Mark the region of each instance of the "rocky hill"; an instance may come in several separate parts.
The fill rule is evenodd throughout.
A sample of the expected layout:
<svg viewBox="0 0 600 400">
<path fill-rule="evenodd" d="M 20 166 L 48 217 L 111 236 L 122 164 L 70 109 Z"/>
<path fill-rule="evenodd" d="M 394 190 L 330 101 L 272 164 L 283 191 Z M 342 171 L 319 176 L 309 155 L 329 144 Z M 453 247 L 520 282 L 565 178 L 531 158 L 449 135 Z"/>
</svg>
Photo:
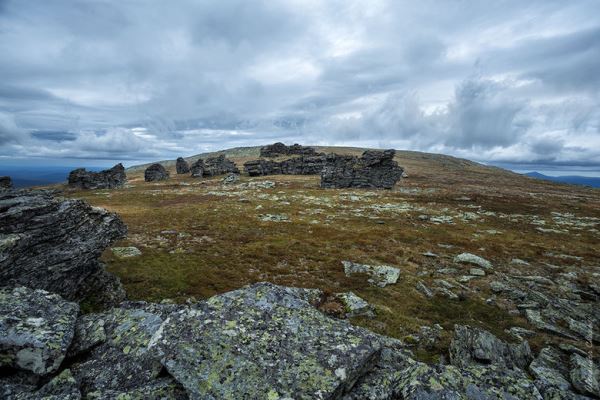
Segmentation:
<svg viewBox="0 0 600 400">
<path fill-rule="evenodd" d="M 52 246 L 40 246 L 38 252 L 27 252 L 27 244 L 46 243 L 45 230 L 23 230 L 22 219 L 65 221 L 58 241 L 72 244 L 108 231 L 112 240 L 125 234 L 116 222 L 112 228 L 101 220 L 116 215 L 85 207 L 80 200 L 116 213 L 127 226 L 127 236 L 110 246 L 99 259 L 121 281 L 129 300 L 110 310 L 107 305 L 119 292 L 116 281 L 82 279 L 104 269 L 91 262 L 109 243 L 90 239 L 88 250 L 72 260 L 84 260 L 79 277 L 85 285 L 112 296 L 72 296 L 38 291 L 36 280 L 12 279 L 0 293 L 0 329 L 29 333 L 35 343 L 47 343 L 42 364 L 27 362 L 28 342 L 4 333 L 0 342 L 4 370 L 11 372 L 3 393 L 18 398 L 54 398 L 285 399 L 582 399 L 600 397 L 598 368 L 600 273 L 600 191 L 546 182 L 447 156 L 398 151 L 395 158 L 408 174 L 391 190 L 320 188 L 318 175 L 292 175 L 195 178 L 175 171 L 175 162 L 166 164 L 170 179 L 144 183 L 144 168 L 128 169 L 126 186 L 117 189 L 84 190 L 61 187 L 64 200 L 7 194 L 0 201 L 1 227 L 0 267 L 10 271 L 9 259 L 22 259 L 21 267 L 36 266 L 43 256 L 58 260 L 59 272 L 70 270 L 65 249 L 52 256 Z M 259 147 L 223 151 L 238 167 L 259 156 Z M 361 155 L 362 148 L 316 148 L 319 152 Z M 81 229 L 68 229 L 76 214 L 85 223 Z M 61 333 L 37 339 L 41 331 Z"/>
</svg>

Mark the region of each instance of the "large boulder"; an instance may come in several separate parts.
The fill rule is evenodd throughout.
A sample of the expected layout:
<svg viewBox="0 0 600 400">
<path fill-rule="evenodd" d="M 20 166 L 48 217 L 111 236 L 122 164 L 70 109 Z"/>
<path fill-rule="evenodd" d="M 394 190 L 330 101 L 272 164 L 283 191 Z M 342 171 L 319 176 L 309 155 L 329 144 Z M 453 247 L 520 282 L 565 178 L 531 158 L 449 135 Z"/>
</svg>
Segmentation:
<svg viewBox="0 0 600 400">
<path fill-rule="evenodd" d="M 176 159 L 176 170 L 177 174 L 186 174 L 190 172 L 190 167 L 186 160 L 184 158 L 180 157 Z"/>
<path fill-rule="evenodd" d="M 0 289 L 0 367 L 26 370 L 38 375 L 46 375 L 57 370 L 65 357 L 69 346 L 74 335 L 76 318 L 79 311 L 78 305 L 64 300 L 58 295 L 41 290 L 34 290 L 23 287 L 19 287 L 12 289 Z"/>
<path fill-rule="evenodd" d="M 244 164 L 244 170 L 251 176 L 260 176 L 281 174 L 290 175 L 309 175 L 320 174 L 326 163 L 327 157 L 323 154 L 315 154 L 317 155 L 303 156 L 292 158 L 278 162 L 277 161 L 260 159 L 249 161 Z"/>
<path fill-rule="evenodd" d="M 326 159 L 326 163 L 321 173 L 321 187 L 326 188 L 347 188 L 351 187 L 362 188 L 378 188 L 391 189 L 401 178 L 404 170 L 393 159 L 395 154 L 395 150 L 376 151 L 377 150 L 369 150 L 364 152 L 360 158 L 354 156 L 346 155 L 329 154 Z"/>
<path fill-rule="evenodd" d="M 196 307 L 171 314 L 151 340 L 150 347 L 156 346 L 164 354 L 163 363 L 170 374 L 184 386 L 191 398 L 204 399 L 281 399 L 285 398 L 306 399 L 337 399 L 352 388 L 358 378 L 371 368 L 378 359 L 381 346 L 376 336 L 368 331 L 353 326 L 343 321 L 329 318 L 286 289 L 270 284 L 262 283 L 214 297 Z"/>
<path fill-rule="evenodd" d="M 204 176 L 204 172 L 205 168 L 204 160 L 200 159 L 196 160 L 191 166 L 190 170 L 192 178 L 193 177 L 200 178 Z"/>
<path fill-rule="evenodd" d="M 230 173 L 239 174 L 240 172 L 234 162 L 226 158 L 225 155 L 220 155 L 216 157 L 210 157 L 205 160 L 204 165 L 205 163 L 203 174 L 205 177 L 209 177 L 226 174 Z"/>
<path fill-rule="evenodd" d="M 42 289 L 59 294 L 69 300 L 80 300 L 87 297 L 90 292 L 100 295 L 104 288 L 97 285 L 87 285 L 92 280 L 99 282 L 107 282 L 105 268 L 97 261 L 101 254 L 112 242 L 125 236 L 126 227 L 117 215 L 100 208 L 92 207 L 83 201 L 55 197 L 52 191 L 39 191 L 16 190 L 0 193 L 0 286 L 14 286 L 21 285 L 36 289 Z M 121 287 L 117 279 L 110 275 L 113 280 L 111 285 Z"/>
<path fill-rule="evenodd" d="M 12 181 L 10 177 L 11 176 L 0 176 L 0 191 L 12 189 L 13 185 Z"/>
<path fill-rule="evenodd" d="M 159 163 L 151 164 L 145 171 L 144 176 L 146 182 L 150 182 L 168 180 L 170 176 L 169 172 Z"/>
<path fill-rule="evenodd" d="M 280 142 L 265 146 L 260 149 L 260 156 L 269 158 L 274 157 L 289 155 L 315 155 L 316 151 L 311 147 L 302 146 L 298 144 L 294 144 L 290 146 L 287 146 Z"/>
<path fill-rule="evenodd" d="M 110 189 L 123 187 L 127 180 L 125 170 L 122 164 L 120 163 L 111 168 L 98 172 L 86 171 L 86 168 L 81 168 L 71 171 L 68 178 L 68 183 L 69 187 L 81 189 Z"/>
</svg>

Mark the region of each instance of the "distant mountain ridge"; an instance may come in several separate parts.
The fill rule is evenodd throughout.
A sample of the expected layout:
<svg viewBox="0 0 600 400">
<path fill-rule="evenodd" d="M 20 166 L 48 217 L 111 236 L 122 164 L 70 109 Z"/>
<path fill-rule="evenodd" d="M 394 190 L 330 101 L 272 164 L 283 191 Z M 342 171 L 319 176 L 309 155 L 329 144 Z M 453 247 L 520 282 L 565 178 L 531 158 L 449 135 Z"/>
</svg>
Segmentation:
<svg viewBox="0 0 600 400">
<path fill-rule="evenodd" d="M 590 177 L 573 175 L 569 176 L 548 176 L 535 171 L 523 174 L 532 178 L 533 178 L 555 182 L 559 183 L 563 183 L 579 185 L 588 186 L 596 188 L 600 188 L 600 178 L 596 177 Z"/>
</svg>

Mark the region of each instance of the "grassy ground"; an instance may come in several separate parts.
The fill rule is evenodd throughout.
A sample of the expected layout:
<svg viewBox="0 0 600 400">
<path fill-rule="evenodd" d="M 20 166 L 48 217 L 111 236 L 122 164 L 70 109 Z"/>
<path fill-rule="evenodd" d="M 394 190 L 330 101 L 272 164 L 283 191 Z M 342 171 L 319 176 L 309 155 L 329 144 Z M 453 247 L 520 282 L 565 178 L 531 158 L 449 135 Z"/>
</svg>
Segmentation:
<svg viewBox="0 0 600 400">
<path fill-rule="evenodd" d="M 514 257 L 532 262 L 521 274 L 545 275 L 544 263 L 563 266 L 563 271 L 578 270 L 586 280 L 589 266 L 599 265 L 600 191 L 537 181 L 504 171 L 448 157 L 401 151 L 397 159 L 410 176 L 393 191 L 325 190 L 319 188 L 319 178 L 314 176 L 276 176 L 260 178 L 243 177 L 238 184 L 223 186 L 219 178 L 202 180 L 176 175 L 171 165 L 171 180 L 160 183 L 145 183 L 140 169 L 128 173 L 130 187 L 109 191 L 64 191 L 67 196 L 85 199 L 94 205 L 118 212 L 129 227 L 129 235 L 118 246 L 137 246 L 143 253 L 137 258 L 118 259 L 108 250 L 103 256 L 109 270 L 121 278 L 130 298 L 155 301 L 167 298 L 182 301 L 192 296 L 201 299 L 255 282 L 266 281 L 289 286 L 317 287 L 329 292 L 353 291 L 377 307 L 377 318 L 353 321 L 380 333 L 401 338 L 418 331 L 421 326 L 440 323 L 445 329 L 441 346 L 446 346 L 454 323 L 468 323 L 482 326 L 505 338 L 507 327 L 528 325 L 524 319 L 510 314 L 500 306 L 488 305 L 490 275 L 456 286 L 459 301 L 437 296 L 429 300 L 414 288 L 419 281 L 432 287 L 438 278 L 456 284 L 454 277 L 438 273 L 442 268 L 455 268 L 463 275 L 470 267 L 453 264 L 452 257 L 466 250 L 492 261 L 497 272 L 516 272 L 509 262 Z M 382 289 L 369 286 L 363 277 L 345 277 L 341 260 L 372 264 L 387 264 L 399 267 L 402 272 L 398 283 Z M 233 158 L 239 164 L 257 156 L 251 151 L 234 153 Z M 262 220 L 266 214 L 285 216 L 287 221 L 278 222 Z M 540 334 L 533 344 L 539 346 L 548 339 Z M 422 253 L 430 251 L 439 254 L 437 258 L 426 257 Z M 335 149 L 339 152 L 358 153 L 357 149 Z M 272 188 L 260 187 L 266 181 L 275 182 Z M 436 352 L 420 352 L 425 360 Z M 583 257 L 577 261 L 560 255 Z M 446 217 L 439 224 L 433 217 Z"/>
</svg>

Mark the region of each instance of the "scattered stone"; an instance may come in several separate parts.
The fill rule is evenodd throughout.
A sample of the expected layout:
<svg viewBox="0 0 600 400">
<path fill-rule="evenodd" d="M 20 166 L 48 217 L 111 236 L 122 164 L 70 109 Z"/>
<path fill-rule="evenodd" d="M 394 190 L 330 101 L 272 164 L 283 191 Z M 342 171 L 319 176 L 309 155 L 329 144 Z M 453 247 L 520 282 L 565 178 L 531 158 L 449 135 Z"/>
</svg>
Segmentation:
<svg viewBox="0 0 600 400">
<path fill-rule="evenodd" d="M 18 287 L 13 289 L 0 289 L 0 367 L 16 368 L 32 372 L 38 375 L 45 375 L 56 371 L 62 362 L 73 337 L 75 328 L 75 323 L 79 309 L 77 304 L 65 301 L 58 295 L 41 290 L 34 290 L 23 287 Z"/>
<path fill-rule="evenodd" d="M 419 281 L 416 286 L 416 289 L 426 297 L 428 298 L 432 298 L 434 295 L 434 294 L 423 282 Z"/>
<path fill-rule="evenodd" d="M 492 268 L 492 264 L 488 261 L 483 258 L 470 253 L 461 253 L 454 258 L 454 263 L 459 263 L 472 264 L 488 270 Z"/>
<path fill-rule="evenodd" d="M 374 334 L 340 320 L 328 318 L 306 302 L 271 284 L 261 283 L 214 297 L 192 309 L 172 314 L 150 341 L 150 349 L 156 347 L 164 354 L 163 362 L 168 372 L 180 382 L 192 398 L 257 398 L 280 399 L 289 398 L 308 399 L 312 398 L 333 399 L 350 390 L 358 378 L 378 360 L 381 345 Z"/>
<path fill-rule="evenodd" d="M 484 270 L 479 268 L 472 268 L 469 270 L 469 274 L 475 276 L 485 276 L 486 274 Z"/>
<path fill-rule="evenodd" d="M 142 255 L 142 253 L 138 248 L 133 246 L 128 246 L 130 247 L 117 247 L 111 248 L 112 251 L 114 255 L 118 258 L 129 258 L 136 257 Z"/>
<path fill-rule="evenodd" d="M 326 164 L 321 173 L 321 188 L 347 188 L 351 187 L 364 188 L 378 188 L 391 189 L 401 178 L 403 170 L 393 159 L 395 154 L 395 150 L 389 150 L 381 151 L 369 150 L 364 152 L 360 158 L 354 156 L 330 154 L 326 156 Z"/>
<path fill-rule="evenodd" d="M 159 163 L 151 164 L 145 171 L 144 176 L 146 182 L 150 182 L 168 180 L 170 176 L 169 172 Z"/>
<path fill-rule="evenodd" d="M 528 266 L 531 264 L 528 262 L 517 258 L 513 258 L 510 263 L 513 265 L 524 266 Z"/>
<path fill-rule="evenodd" d="M 184 158 L 180 157 L 178 157 L 176 161 L 176 170 L 177 174 L 186 174 L 190 172 L 190 167 L 188 163 Z"/>
<path fill-rule="evenodd" d="M 83 168 L 76 169 L 70 172 L 68 179 L 68 186 L 72 188 L 85 189 L 107 189 L 120 188 L 124 186 L 127 180 L 125 170 L 122 164 L 120 163 L 109 169 L 98 172 L 87 171 Z"/>
<path fill-rule="evenodd" d="M 361 273 L 369 275 L 368 283 L 382 288 L 390 284 L 395 284 L 399 277 L 400 269 L 390 266 L 383 265 L 377 266 L 367 265 L 355 263 L 348 261 L 342 261 L 344 268 L 345 275 L 350 276 L 354 274 Z"/>
<path fill-rule="evenodd" d="M 430 251 L 428 251 L 420 254 L 424 255 L 423 256 L 431 258 L 435 258 L 439 257 L 438 255 Z"/>
<path fill-rule="evenodd" d="M 260 157 L 264 157 L 269 158 L 287 155 L 307 155 L 309 156 L 317 154 L 314 148 L 302 146 L 298 144 L 294 144 L 290 146 L 287 146 L 280 142 L 265 146 L 260 149 Z"/>
<path fill-rule="evenodd" d="M 240 176 L 238 174 L 230 173 L 224 179 L 223 177 L 222 183 L 225 184 L 232 184 L 237 182 L 240 180 Z"/>
<path fill-rule="evenodd" d="M 83 289 L 88 279 L 94 279 L 105 272 L 103 265 L 98 262 L 100 255 L 112 242 L 125 236 L 126 227 L 118 216 L 103 209 L 91 206 L 80 200 L 64 200 L 56 197 L 49 191 L 14 190 L 0 194 L 0 286 L 24 286 L 34 289 L 42 289 L 59 294 L 67 300 L 81 300 L 87 296 Z M 105 289 L 96 286 L 93 291 L 98 294 Z"/>
<path fill-rule="evenodd" d="M 3 190 L 8 190 L 13 188 L 13 184 L 10 176 L 0 176 L 0 191 Z"/>
<path fill-rule="evenodd" d="M 509 329 L 505 331 L 508 333 L 512 336 L 520 340 L 524 340 L 524 338 L 527 338 L 532 337 L 536 335 L 536 332 L 524 328 L 518 327 L 512 327 Z"/>
<path fill-rule="evenodd" d="M 527 342 L 523 341 L 518 345 L 513 345 L 505 342 L 497 338 L 489 332 L 481 329 L 467 326 L 455 325 L 455 334 L 450 346 L 450 358 L 453 365 L 460 367 L 465 367 L 473 363 L 498 365 L 499 367 L 510 369 L 519 368 L 523 369 L 527 367 L 532 358 L 531 351 Z"/>
<path fill-rule="evenodd" d="M 375 315 L 375 311 L 373 307 L 369 303 L 352 292 L 346 292 L 340 293 L 334 295 L 335 298 L 342 303 L 345 309 L 345 318 L 364 317 L 373 318 Z"/>
<path fill-rule="evenodd" d="M 261 221 L 270 222 L 289 222 L 289 218 L 287 215 L 283 214 L 262 214 L 258 216 Z"/>
</svg>

